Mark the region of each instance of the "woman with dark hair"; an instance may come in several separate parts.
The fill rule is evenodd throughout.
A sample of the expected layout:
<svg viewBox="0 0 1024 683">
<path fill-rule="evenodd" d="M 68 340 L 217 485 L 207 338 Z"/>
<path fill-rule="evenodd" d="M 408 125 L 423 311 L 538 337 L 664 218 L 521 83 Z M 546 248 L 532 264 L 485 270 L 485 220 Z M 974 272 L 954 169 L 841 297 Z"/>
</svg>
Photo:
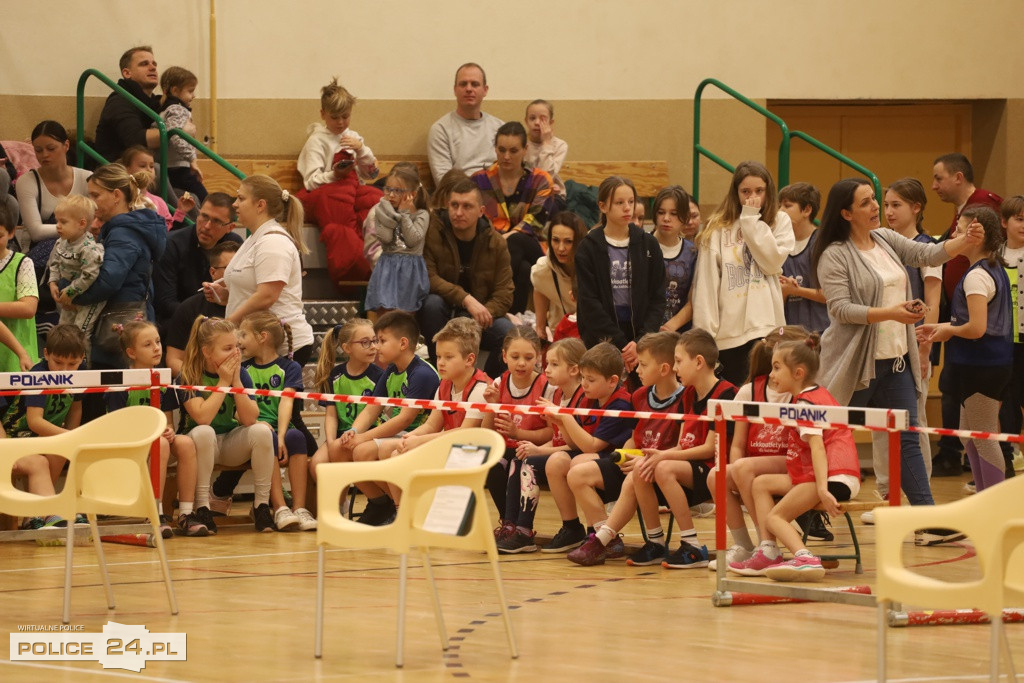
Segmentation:
<svg viewBox="0 0 1024 683">
<path fill-rule="evenodd" d="M 534 309 L 536 314 L 536 329 L 541 340 L 551 341 L 550 335 L 565 316 L 576 312 L 576 301 L 573 294 L 575 279 L 575 253 L 588 231 L 582 219 L 572 212 L 564 211 L 556 214 L 552 217 L 547 236 L 547 255 L 540 257 L 532 267 L 530 275 L 533 288 Z"/>
<path fill-rule="evenodd" d="M 88 196 L 87 181 L 90 174 L 88 170 L 71 167 L 66 161 L 70 144 L 68 134 L 60 122 L 45 120 L 38 124 L 31 133 L 31 141 L 40 167 L 22 175 L 16 182 L 16 190 L 23 224 L 29 233 L 33 244 L 46 240 L 57 240 L 56 222 L 53 213 L 58 201 L 65 196 L 72 194 Z"/>
<path fill-rule="evenodd" d="M 879 227 L 879 206 L 870 183 L 863 179 L 844 179 L 831 188 L 824 211 L 819 236 L 812 255 L 812 270 L 824 292 L 831 322 L 821 339 L 821 382 L 842 405 L 903 409 L 909 412 L 911 424 L 917 425 L 917 395 L 920 383 L 920 369 L 914 325 L 926 315 L 924 302 L 913 298 L 905 266 L 938 266 L 982 239 L 982 234 L 962 234 L 939 244 L 923 244 Z M 912 505 L 934 505 L 918 437 L 906 431 L 901 436 L 901 465 L 902 487 Z M 935 529 L 922 531 L 916 540 L 919 545 L 931 545 L 954 540 L 955 533 Z"/>
<path fill-rule="evenodd" d="M 517 313 L 525 311 L 531 290 L 530 271 L 532 266 L 543 254 L 539 239 L 556 200 L 560 201 L 559 195 L 553 191 L 554 184 L 550 175 L 543 170 L 528 168 L 524 162 L 527 149 L 527 132 L 521 123 L 513 121 L 503 124 L 495 135 L 495 150 L 497 162 L 487 169 L 474 173 L 471 178 L 481 190 L 484 214 L 489 218 L 495 230 L 505 237 L 509 249 L 515 289 L 510 312 Z"/>
</svg>

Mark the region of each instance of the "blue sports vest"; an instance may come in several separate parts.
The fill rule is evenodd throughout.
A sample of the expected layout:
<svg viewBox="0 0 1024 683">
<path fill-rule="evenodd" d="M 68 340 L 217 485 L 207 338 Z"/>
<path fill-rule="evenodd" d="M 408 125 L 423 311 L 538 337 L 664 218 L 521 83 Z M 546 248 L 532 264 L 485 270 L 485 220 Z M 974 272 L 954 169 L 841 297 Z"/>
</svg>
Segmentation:
<svg viewBox="0 0 1024 683">
<path fill-rule="evenodd" d="M 784 304 L 785 319 L 787 324 L 794 325 L 802 325 L 809 330 L 821 334 L 829 325 L 829 319 L 826 305 L 803 297 L 788 297 Z M 793 278 L 803 287 L 812 287 L 811 268 L 811 256 L 818 233 L 816 229 L 810 236 L 805 248 L 799 253 L 792 254 L 787 258 L 782 267 L 783 275 Z"/>
<path fill-rule="evenodd" d="M 947 352 L 949 360 L 957 364 L 979 366 L 990 366 L 1012 365 L 1013 359 L 1011 329 L 1012 312 L 1009 279 L 1004 269 L 1000 265 L 992 266 L 984 259 L 971 266 L 956 286 L 950 308 L 950 321 L 953 326 L 963 325 L 969 320 L 966 296 L 964 289 L 964 280 L 969 273 L 977 268 L 982 268 L 991 276 L 996 286 L 995 296 L 988 304 L 987 329 L 981 339 L 969 340 L 953 336 L 948 343 Z"/>
</svg>

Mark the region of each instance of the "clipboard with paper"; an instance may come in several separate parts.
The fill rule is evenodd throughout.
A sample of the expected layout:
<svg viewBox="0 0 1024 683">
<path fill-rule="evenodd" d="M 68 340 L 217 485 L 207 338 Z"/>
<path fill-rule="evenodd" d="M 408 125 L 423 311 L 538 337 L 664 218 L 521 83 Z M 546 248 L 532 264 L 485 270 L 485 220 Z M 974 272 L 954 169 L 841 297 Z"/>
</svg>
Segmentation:
<svg viewBox="0 0 1024 683">
<path fill-rule="evenodd" d="M 476 501 L 472 490 L 464 486 L 441 486 L 436 489 L 433 500 L 422 525 L 423 529 L 432 532 L 460 536 L 468 533 Z M 472 444 L 453 444 L 449 452 L 444 468 L 446 470 L 456 470 L 479 466 L 487 460 L 491 447 Z"/>
</svg>

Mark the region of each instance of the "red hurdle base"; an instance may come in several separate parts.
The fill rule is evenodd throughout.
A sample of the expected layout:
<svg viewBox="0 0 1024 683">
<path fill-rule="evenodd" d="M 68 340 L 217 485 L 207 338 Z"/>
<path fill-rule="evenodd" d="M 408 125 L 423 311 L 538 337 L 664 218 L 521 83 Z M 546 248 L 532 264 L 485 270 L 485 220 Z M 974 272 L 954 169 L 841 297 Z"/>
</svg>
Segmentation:
<svg viewBox="0 0 1024 683">
<path fill-rule="evenodd" d="M 959 609 L 955 610 L 938 610 L 899 612 L 895 611 L 889 613 L 889 627 L 912 626 L 984 624 L 990 623 L 989 615 L 983 611 L 972 609 Z M 1008 608 L 1003 610 L 1002 623 L 1024 623 L 1024 609 L 1016 608 Z"/>
<path fill-rule="evenodd" d="M 714 604 L 719 607 L 770 604 L 803 603 L 812 601 L 802 599 L 771 596 L 759 594 L 727 591 L 713 597 Z M 866 585 L 858 585 L 826 589 L 837 592 L 865 594 L 872 594 L 870 586 Z"/>
<path fill-rule="evenodd" d="M 119 535 L 113 535 L 101 536 L 101 541 L 110 543 L 148 547 L 156 547 L 155 539 L 153 534 L 121 534 Z"/>
</svg>

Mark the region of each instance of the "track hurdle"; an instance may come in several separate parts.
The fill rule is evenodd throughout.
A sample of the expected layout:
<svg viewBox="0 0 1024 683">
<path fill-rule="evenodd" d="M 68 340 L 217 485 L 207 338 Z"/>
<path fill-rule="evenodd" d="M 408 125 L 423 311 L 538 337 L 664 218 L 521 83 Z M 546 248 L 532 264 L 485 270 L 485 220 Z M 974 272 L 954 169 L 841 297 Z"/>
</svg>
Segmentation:
<svg viewBox="0 0 1024 683">
<path fill-rule="evenodd" d="M 118 392 L 130 390 L 148 390 L 150 395 L 150 405 L 160 408 L 161 387 L 171 384 L 171 374 L 169 368 L 149 369 L 80 370 L 67 372 L 47 371 L 0 373 L 0 395 L 9 398 L 24 395 L 89 394 Z M 0 541 L 42 540 L 46 543 L 56 534 L 64 537 L 65 529 L 41 529 L 36 530 L 0 532 Z M 150 475 L 155 497 L 160 498 L 159 471 L 159 442 L 153 442 L 150 454 Z M 149 524 L 122 524 L 118 525 L 104 525 L 103 531 L 110 535 L 133 534 L 150 530 Z M 89 528 L 83 527 L 80 533 L 76 529 L 76 543 L 80 534 L 88 539 Z"/>
<path fill-rule="evenodd" d="M 889 433 L 890 505 L 900 505 L 900 431 L 909 429 L 908 411 L 837 406 L 823 406 L 711 400 L 708 405 L 708 413 L 714 416 L 716 436 L 716 499 L 723 502 L 726 497 L 726 471 L 728 463 L 728 443 L 726 427 L 728 421 L 746 421 L 751 423 L 829 428 L 841 427 Z M 747 597 L 737 602 L 733 595 L 766 596 L 773 599 L 765 603 L 801 601 L 830 602 L 875 607 L 876 599 L 870 592 L 817 588 L 780 583 L 755 581 L 729 578 L 725 561 L 727 546 L 726 514 L 716 514 L 716 551 L 720 561 L 716 562 L 716 589 L 711 599 L 714 605 L 750 604 L 758 598 Z"/>
</svg>

